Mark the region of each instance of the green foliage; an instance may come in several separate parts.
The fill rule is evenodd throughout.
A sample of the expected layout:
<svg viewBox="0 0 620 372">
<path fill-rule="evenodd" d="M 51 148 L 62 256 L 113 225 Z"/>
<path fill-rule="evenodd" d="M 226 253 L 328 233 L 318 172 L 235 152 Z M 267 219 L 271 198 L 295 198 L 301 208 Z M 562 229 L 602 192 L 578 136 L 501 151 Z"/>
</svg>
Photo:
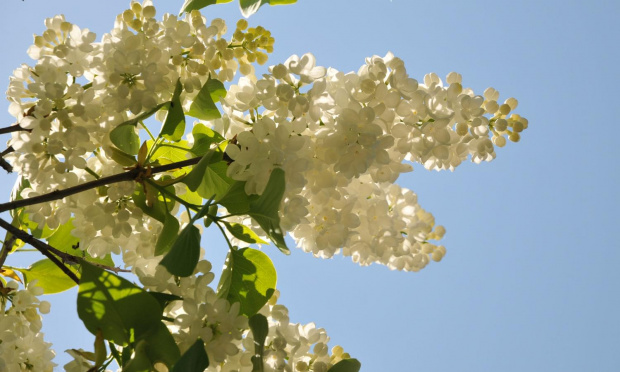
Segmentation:
<svg viewBox="0 0 620 372">
<path fill-rule="evenodd" d="M 265 254 L 258 250 L 249 248 L 231 250 L 228 255 L 225 270 L 222 274 L 218 288 L 218 295 L 226 298 L 231 303 L 240 302 L 240 313 L 249 317 L 257 313 L 267 302 L 274 292 L 276 287 L 277 277 L 276 271 L 270 258 Z"/>
<path fill-rule="evenodd" d="M 125 153 L 131 155 L 137 155 L 140 147 L 140 140 L 138 135 L 136 132 L 136 128 L 137 124 L 153 115 L 170 102 L 166 102 L 156 106 L 150 110 L 120 124 L 110 132 L 110 139 L 112 143 Z"/>
<path fill-rule="evenodd" d="M 223 222 L 229 232 L 235 237 L 240 240 L 248 243 L 265 244 L 269 244 L 263 240 L 253 231 L 249 228 L 247 226 L 235 223 Z"/>
<path fill-rule="evenodd" d="M 181 13 L 188 13 L 194 10 L 199 10 L 207 6 L 215 4 L 224 3 L 228 3 L 233 0 L 185 0 L 185 1 L 181 9 Z"/>
<path fill-rule="evenodd" d="M 148 294 L 155 298 L 159 304 L 161 308 L 162 309 L 163 309 L 170 303 L 177 300 L 181 300 L 182 298 L 178 296 L 166 293 L 157 292 L 153 292 L 149 291 Z"/>
<path fill-rule="evenodd" d="M 222 205 L 227 209 L 229 213 L 234 214 L 247 214 L 250 209 L 250 200 L 249 196 L 245 192 L 245 182 L 235 181 L 231 186 L 228 191 L 221 199 L 217 200 L 218 204 Z"/>
<path fill-rule="evenodd" d="M 136 132 L 136 126 L 131 124 L 124 123 L 114 128 L 110 133 L 110 138 L 113 144 L 119 149 L 127 154 L 132 155 L 137 155 L 140 145 L 140 140 L 138 135 Z"/>
<path fill-rule="evenodd" d="M 240 5 L 241 11 L 244 17 L 249 17 L 258 11 L 261 6 L 265 4 L 276 5 L 284 5 L 296 3 L 297 0 L 240 0 Z"/>
<path fill-rule="evenodd" d="M 193 272 L 200 258 L 200 231 L 194 225 L 190 223 L 182 230 L 178 237 L 174 242 L 169 252 L 164 257 L 160 263 L 163 266 L 172 274 L 176 276 L 186 277 L 192 275 Z"/>
<path fill-rule="evenodd" d="M 24 275 L 25 282 L 28 283 L 37 280 L 37 284 L 42 288 L 45 294 L 50 294 L 62 292 L 71 288 L 77 284 L 70 278 L 57 266 L 49 259 L 45 258 L 33 264 L 26 269 L 16 269 Z M 67 267 L 79 277 L 79 272 L 74 268 L 70 266 Z"/>
<path fill-rule="evenodd" d="M 160 135 L 169 140 L 176 142 L 180 141 L 185 131 L 185 118 L 180 97 L 183 87 L 179 78 L 176 84 L 175 90 L 172 98 L 168 106 L 168 111 L 162 127 Z"/>
<path fill-rule="evenodd" d="M 220 134 L 214 131 L 203 124 L 199 123 L 193 126 L 192 132 L 192 136 L 194 140 L 193 146 L 190 151 L 197 156 L 201 156 L 208 152 L 213 144 L 222 143 L 225 139 Z"/>
<path fill-rule="evenodd" d="M 357 372 L 359 371 L 361 367 L 361 363 L 356 359 L 352 358 L 348 359 L 344 359 L 332 366 L 328 371 L 329 372 Z"/>
<path fill-rule="evenodd" d="M 90 332 L 95 335 L 100 329 L 104 338 L 118 345 L 127 345 L 135 340 L 136 336 L 148 332 L 150 328 L 156 327 L 160 321 L 162 310 L 156 300 L 145 291 L 119 276 L 89 264 L 83 264 L 77 303 L 78 315 Z"/>
<path fill-rule="evenodd" d="M 217 102 L 226 95 L 226 90 L 222 82 L 216 79 L 209 78 L 203 86 L 196 97 L 194 99 L 187 114 L 196 118 L 204 120 L 213 120 L 221 117 L 221 114 L 215 104 Z"/>
<path fill-rule="evenodd" d="M 273 170 L 265 190 L 269 190 L 256 199 L 250 201 L 250 210 L 248 214 L 256 221 L 267 234 L 272 241 L 283 253 L 291 254 L 284 240 L 283 232 L 280 227 L 279 209 L 285 189 L 285 184 L 284 171 L 278 168 Z"/>
<path fill-rule="evenodd" d="M 171 372 L 201 372 L 205 370 L 209 365 L 209 361 L 208 356 L 205 351 L 204 342 L 199 338 L 181 357 L 175 365 Z"/>
<path fill-rule="evenodd" d="M 136 189 L 132 197 L 135 204 L 147 215 L 165 224 L 165 221 L 167 216 L 174 205 L 174 202 L 170 199 L 163 200 L 165 199 L 161 195 L 157 196 L 157 191 L 152 187 L 147 188 L 147 192 L 150 192 L 150 196 L 146 194 L 144 188 L 136 188 Z M 170 186 L 169 191 L 174 193 L 174 188 Z M 149 183 L 144 183 L 148 187 Z"/>
<path fill-rule="evenodd" d="M 267 319 L 264 315 L 260 314 L 255 314 L 249 318 L 249 326 L 252 332 L 254 340 L 255 351 L 255 355 L 251 358 L 253 366 L 252 372 L 263 372 L 264 368 L 264 363 L 263 359 L 264 355 L 264 349 L 265 341 L 269 331 L 269 327 Z"/>
<path fill-rule="evenodd" d="M 220 160 L 220 155 L 214 151 L 208 151 L 202 158 L 182 180 L 182 182 L 188 186 L 189 190 L 196 192 L 201 185 L 203 181 L 206 170 L 209 165 L 216 162 Z M 206 198 L 210 198 L 210 196 Z"/>
<path fill-rule="evenodd" d="M 103 338 L 117 345 L 125 346 L 123 351 L 124 361 L 133 353 L 133 358 L 123 365 L 123 371 L 151 371 L 155 362 L 161 362 L 170 367 L 179 359 L 180 353 L 174 339 L 165 325 L 161 320 L 163 310 L 159 303 L 167 296 L 160 296 L 159 301 L 156 295 L 147 292 L 115 274 L 110 273 L 90 264 L 83 264 L 78 296 L 78 315 L 88 330 L 95 335 L 101 334 Z"/>
<path fill-rule="evenodd" d="M 180 226 L 177 218 L 168 213 L 165 217 L 162 230 L 158 238 L 155 248 L 155 255 L 161 255 L 169 251 L 173 244 L 177 239 L 179 231 Z"/>
</svg>

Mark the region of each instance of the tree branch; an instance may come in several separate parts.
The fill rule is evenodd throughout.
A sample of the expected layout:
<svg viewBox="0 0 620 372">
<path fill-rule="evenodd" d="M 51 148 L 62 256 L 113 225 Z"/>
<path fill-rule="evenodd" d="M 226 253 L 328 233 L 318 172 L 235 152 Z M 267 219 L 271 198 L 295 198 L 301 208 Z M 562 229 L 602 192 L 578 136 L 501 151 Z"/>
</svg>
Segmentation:
<svg viewBox="0 0 620 372">
<path fill-rule="evenodd" d="M 77 284 L 79 284 L 79 278 L 62 262 L 53 254 L 55 254 L 61 257 L 65 256 L 76 257 L 64 253 L 37 239 L 31 235 L 12 225 L 0 218 L 0 226 L 9 232 L 15 237 L 29 244 L 38 250 L 55 264 L 70 278 Z M 78 262 L 72 261 L 78 263 Z"/>
<path fill-rule="evenodd" d="M 0 129 L 0 135 L 18 131 L 24 131 L 31 132 L 31 129 L 27 129 L 22 127 L 18 124 L 14 124 L 7 127 L 1 128 Z"/>
<path fill-rule="evenodd" d="M 9 146 L 9 147 L 0 153 L 0 167 L 1 167 L 8 173 L 12 173 L 13 169 L 13 168 L 3 157 L 8 154 L 16 150 L 11 146 Z"/>
<path fill-rule="evenodd" d="M 33 197 L 0 204 L 0 212 L 19 208 L 30 205 L 53 201 L 91 189 L 120 182 L 134 180 L 145 171 L 145 168 L 137 167 L 126 172 L 102 178 L 79 185 L 62 190 L 57 190 L 46 194 Z M 190 159 L 155 167 L 150 170 L 150 174 L 160 173 L 175 169 L 197 164 L 202 157 L 198 157 Z"/>
</svg>

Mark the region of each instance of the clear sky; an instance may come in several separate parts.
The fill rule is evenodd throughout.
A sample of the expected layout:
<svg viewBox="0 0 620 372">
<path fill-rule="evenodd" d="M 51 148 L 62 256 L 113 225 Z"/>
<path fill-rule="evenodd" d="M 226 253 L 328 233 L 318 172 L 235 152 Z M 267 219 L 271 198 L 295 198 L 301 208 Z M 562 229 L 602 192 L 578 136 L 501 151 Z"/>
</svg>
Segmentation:
<svg viewBox="0 0 620 372">
<path fill-rule="evenodd" d="M 317 259 L 298 250 L 286 257 L 270 246 L 264 249 L 271 255 L 278 271 L 281 301 L 289 307 L 292 322 L 314 322 L 328 331 L 332 346 L 338 344 L 362 362 L 362 371 L 620 371 L 620 244 L 614 234 L 618 228 L 620 152 L 614 136 L 620 102 L 619 1 L 530 1 L 300 0 L 295 6 L 263 7 L 249 22 L 271 30 L 277 41 L 270 63 L 282 62 L 291 54 L 315 53 L 317 63 L 344 71 L 357 70 L 366 57 L 391 51 L 406 62 L 409 74 L 420 81 L 428 71 L 444 76 L 453 70 L 463 74 L 463 84 L 481 94 L 488 85 L 500 90 L 502 99 L 515 96 L 519 101 L 517 112 L 529 119 L 529 128 L 522 133 L 522 141 L 497 150 L 497 159 L 487 164 L 464 164 L 454 172 L 428 172 L 421 165 L 398 181 L 417 193 L 421 205 L 446 227 L 447 257 L 418 273 L 393 272 L 382 266 L 359 267 L 348 258 Z M 43 32 L 43 19 L 63 12 L 68 20 L 97 33 L 98 37 L 112 28 L 114 17 L 129 5 L 125 0 L 92 1 L 76 0 L 1 0 L 0 42 L 4 49 L 0 64 L 0 86 L 7 86 L 12 69 L 29 60 L 26 53 L 33 34 Z M 56 344 L 58 367 L 69 361 L 63 351 L 70 347 L 92 348 L 92 339 L 75 315 L 75 291 L 45 299 L 52 301 L 52 313 L 44 319 L 46 338 Z M 208 7 L 204 12 L 207 18 L 222 17 L 232 23 L 241 16 L 235 3 Z M 221 267 L 226 249 L 224 243 L 203 242 L 214 268 Z M 160 11 L 178 12 L 181 0 L 153 0 Z M 2 200 L 7 201 L 14 177 L 2 174 Z M 5 106 L 0 108 L 2 126 L 12 123 Z M 17 264 L 32 258 L 11 258 L 9 263 Z"/>
</svg>

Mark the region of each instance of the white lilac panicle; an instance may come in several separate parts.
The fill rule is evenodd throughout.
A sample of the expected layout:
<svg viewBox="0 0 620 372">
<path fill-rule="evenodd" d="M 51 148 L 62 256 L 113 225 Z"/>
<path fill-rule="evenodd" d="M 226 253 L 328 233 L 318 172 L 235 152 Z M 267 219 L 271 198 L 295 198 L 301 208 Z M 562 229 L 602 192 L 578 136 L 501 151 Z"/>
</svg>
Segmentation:
<svg viewBox="0 0 620 372">
<path fill-rule="evenodd" d="M 142 3 L 132 2 L 130 8 L 117 16 L 113 29 L 96 43 L 96 35 L 71 23 L 61 15 L 45 20 L 46 31 L 36 37 L 28 52 L 37 63 L 33 66 L 23 65 L 14 71 L 6 94 L 11 104 L 9 110 L 24 131 L 13 132 L 8 144 L 15 151 L 5 156 L 23 180 L 28 180 L 29 185 L 21 189 L 21 197 L 30 197 L 85 183 L 94 179 L 120 173 L 125 169 L 111 157 L 110 132 L 120 124 L 170 99 L 179 79 L 185 89 L 182 95 L 183 106 L 187 109 L 209 76 L 230 82 L 240 67 L 245 74 L 253 74 L 252 62 L 265 63 L 274 41 L 269 32 L 261 27 L 249 27 L 246 20 L 239 21 L 230 39 L 223 38 L 228 28 L 222 19 L 207 20 L 196 10 L 182 18 L 166 13 L 159 22 L 152 1 L 146 0 Z M 124 251 L 130 256 L 125 262 L 136 262 L 135 253 L 121 247 L 125 241 L 135 235 L 143 236 L 145 231 L 158 232 L 157 222 L 143 216 L 130 198 L 136 187 L 136 182 L 124 182 L 82 193 L 61 200 L 25 208 L 29 218 L 40 226 L 46 225 L 53 229 L 73 219 L 74 235 L 80 238 L 80 247 L 96 257 Z M 160 121 L 166 117 L 163 110 L 155 115 Z M 129 244 L 136 248 L 144 244 Z"/>
<path fill-rule="evenodd" d="M 44 336 L 41 332 L 41 314 L 49 313 L 50 305 L 47 301 L 40 301 L 37 297 L 44 293 L 41 287 L 36 286 L 36 281 L 29 282 L 26 288 L 20 290 L 17 282 L 9 281 L 4 288 L 8 290 L 7 295 L 0 295 L 0 370 L 8 372 L 21 372 L 25 371 L 42 372 L 52 372 L 55 365 L 52 361 L 55 355 L 54 351 L 50 349 L 51 344 L 44 341 Z"/>
<path fill-rule="evenodd" d="M 168 326 L 183 353 L 200 337 L 204 341 L 210 364 L 207 372 L 252 372 L 251 358 L 255 353 L 254 341 L 245 316 L 239 315 L 239 303 L 231 304 L 224 298 L 220 298 L 210 286 L 214 278 L 209 260 L 201 260 L 192 276 L 177 281 L 161 266 L 157 266 L 156 258 L 153 265 L 140 265 L 146 269 L 138 269 L 137 274 L 145 289 L 177 295 L 183 299 L 171 303 L 164 310 L 164 316 L 174 319 L 174 323 Z M 290 323 L 287 307 L 276 303 L 279 294 L 277 290 L 269 301 L 259 312 L 267 317 L 269 326 L 264 355 L 265 371 L 305 371 L 325 372 L 334 364 L 350 355 L 344 353 L 341 347 L 334 347 L 331 356 L 327 345 L 329 338 L 324 329 L 318 328 L 312 323 L 304 325 Z"/>
<path fill-rule="evenodd" d="M 319 257 L 330 257 L 341 251 L 363 265 L 382 263 L 393 269 L 416 271 L 422 268 L 432 259 L 438 261 L 445 255 L 445 248 L 428 241 L 441 239 L 446 229 L 435 225 L 434 218 L 418 206 L 415 194 L 393 185 L 399 175 L 412 169 L 408 162 L 417 162 L 433 170 L 454 169 L 469 157 L 477 163 L 495 158 L 494 146 L 503 147 L 507 138 L 516 143 L 528 121 L 513 112 L 518 103 L 513 97 L 500 104 L 497 91 L 489 87 L 482 96 L 462 87 L 460 74 L 449 73 L 446 86 L 436 74 L 425 75 L 423 84 L 409 77 L 402 61 L 389 52 L 385 57 L 371 56 L 357 73 L 345 73 L 319 67 L 311 54 L 290 57 L 285 63 L 273 66 L 260 78 L 245 77 L 231 87 L 223 103 L 227 116 L 213 125 L 228 138 L 235 138 L 236 143 L 227 147 L 227 155 L 233 160 L 228 169 L 228 176 L 246 183 L 245 192 L 262 194 L 273 168 L 283 168 L 286 176 L 286 191 L 281 210 L 282 227 L 291 233 L 301 248 Z"/>
</svg>

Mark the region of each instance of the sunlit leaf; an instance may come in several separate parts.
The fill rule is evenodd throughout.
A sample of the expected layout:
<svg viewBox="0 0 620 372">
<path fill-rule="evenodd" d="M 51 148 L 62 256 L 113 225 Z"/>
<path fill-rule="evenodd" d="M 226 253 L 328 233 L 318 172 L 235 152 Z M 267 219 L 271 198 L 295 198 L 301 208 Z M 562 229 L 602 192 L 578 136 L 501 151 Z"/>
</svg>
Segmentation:
<svg viewBox="0 0 620 372">
<path fill-rule="evenodd" d="M 45 294 L 50 294 L 62 292 L 75 286 L 77 284 L 70 278 L 53 262 L 49 259 L 46 258 L 36 262 L 26 269 L 19 269 L 24 275 L 25 281 L 29 283 L 37 279 L 37 285 L 41 287 Z M 74 268 L 70 266 L 66 267 L 78 276 L 80 276 L 79 272 Z"/>
<path fill-rule="evenodd" d="M 225 222 L 224 223 L 227 229 L 233 236 L 242 241 L 252 244 L 252 243 L 261 244 L 269 244 L 263 240 L 252 230 L 246 226 L 241 224 Z"/>
<path fill-rule="evenodd" d="M 243 16 L 247 18 L 257 12 L 260 7 L 265 4 L 276 5 L 286 5 L 296 3 L 297 0 L 240 0 L 240 8 Z"/>
<path fill-rule="evenodd" d="M 205 168 L 202 181 L 196 191 L 200 196 L 206 199 L 214 198 L 216 201 L 222 197 L 227 193 L 231 186 L 235 181 L 226 175 L 227 167 L 228 167 L 226 163 L 222 161 L 210 164 Z"/>
<path fill-rule="evenodd" d="M 193 10 L 199 10 L 207 6 L 215 4 L 224 3 L 228 3 L 232 1 L 233 0 L 185 0 L 185 1 L 181 9 L 181 13 L 189 12 Z"/>
<path fill-rule="evenodd" d="M 230 303 L 240 302 L 240 313 L 249 316 L 256 314 L 267 302 L 274 292 L 276 287 L 277 277 L 276 271 L 270 258 L 265 254 L 258 250 L 250 248 L 229 251 L 231 270 L 230 286 L 228 291 L 227 298 Z"/>
<path fill-rule="evenodd" d="M 152 328 L 157 326 L 160 321 L 162 310 L 157 301 L 145 291 L 123 278 L 92 265 L 84 263 L 82 267 L 82 275 L 80 281 L 77 303 L 78 315 L 88 330 L 95 336 L 100 329 L 104 338 L 118 345 L 126 345 L 133 340 L 133 335 L 145 333 Z"/>
<path fill-rule="evenodd" d="M 130 155 L 137 155 L 140 147 L 140 140 L 138 134 L 136 133 L 136 129 L 135 125 L 129 124 L 121 124 L 112 130 L 109 135 L 112 142 L 117 148 L 126 153 Z"/>
<path fill-rule="evenodd" d="M 192 132 L 193 142 L 193 146 L 191 150 L 195 155 L 199 156 L 203 155 L 208 151 L 209 151 L 212 145 L 224 141 L 224 137 L 223 137 L 218 133 L 209 128 L 203 124 L 199 123 L 193 126 Z"/>
<path fill-rule="evenodd" d="M 3 268 L 0 268 L 0 275 L 13 279 L 19 282 L 20 283 L 22 283 L 22 281 L 20 277 L 15 273 L 15 271 L 10 268 L 5 268 L 7 267 Z"/>
<path fill-rule="evenodd" d="M 196 118 L 204 120 L 212 120 L 222 117 L 215 103 L 219 101 L 221 97 L 226 96 L 226 90 L 222 82 L 216 79 L 209 78 L 199 92 L 190 106 L 190 109 L 187 114 Z"/>
</svg>

